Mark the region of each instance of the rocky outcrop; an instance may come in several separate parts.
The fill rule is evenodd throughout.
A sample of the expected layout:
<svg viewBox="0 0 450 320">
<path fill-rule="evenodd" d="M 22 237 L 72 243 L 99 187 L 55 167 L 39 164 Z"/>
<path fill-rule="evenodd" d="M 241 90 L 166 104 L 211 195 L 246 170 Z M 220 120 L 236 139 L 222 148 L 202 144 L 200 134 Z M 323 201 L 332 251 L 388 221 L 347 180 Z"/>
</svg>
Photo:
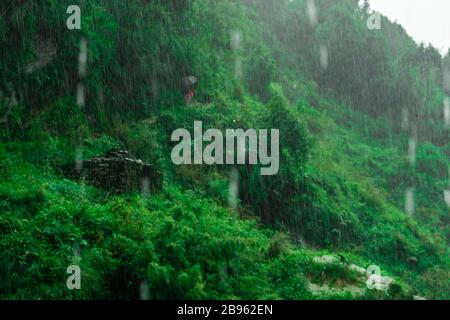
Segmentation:
<svg viewBox="0 0 450 320">
<path fill-rule="evenodd" d="M 373 289 L 381 298 L 384 293 L 392 298 L 403 297 L 410 297 L 409 293 L 392 278 L 388 276 L 384 276 L 380 274 L 376 275 L 371 270 L 374 266 L 368 267 L 367 269 L 352 263 L 347 263 L 345 257 L 338 255 L 324 255 L 313 257 L 312 261 L 314 264 L 323 266 L 328 265 L 333 265 L 344 270 L 350 271 L 352 275 L 348 278 L 343 278 L 335 279 L 335 283 L 324 281 L 321 283 L 315 283 L 311 277 L 308 280 L 307 287 L 312 294 L 316 296 L 325 295 L 341 295 L 350 294 L 356 298 L 361 297 L 367 294 L 369 290 Z M 349 274 L 346 272 L 342 272 L 343 275 Z"/>
<path fill-rule="evenodd" d="M 75 166 L 75 169 L 70 169 L 70 177 L 77 179 L 82 179 L 89 184 L 115 193 L 136 192 L 150 192 L 154 193 L 160 191 L 162 187 L 163 178 L 162 173 L 158 172 L 152 165 L 146 164 L 142 161 L 130 155 L 128 151 L 117 149 L 109 152 L 103 155 L 95 157 L 89 160 L 82 161 Z"/>
</svg>

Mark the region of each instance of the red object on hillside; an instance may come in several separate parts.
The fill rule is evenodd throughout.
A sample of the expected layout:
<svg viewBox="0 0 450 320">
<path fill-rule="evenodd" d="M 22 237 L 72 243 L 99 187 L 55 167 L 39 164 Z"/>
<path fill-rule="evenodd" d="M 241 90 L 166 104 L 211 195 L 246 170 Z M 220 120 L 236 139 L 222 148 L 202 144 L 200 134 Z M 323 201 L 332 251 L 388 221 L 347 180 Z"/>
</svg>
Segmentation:
<svg viewBox="0 0 450 320">
<path fill-rule="evenodd" d="M 187 76 L 182 79 L 181 83 L 183 92 L 184 92 L 184 100 L 186 104 L 189 104 L 192 100 L 195 94 L 194 90 L 194 86 L 197 84 L 198 80 L 196 77 L 192 76 Z"/>
<path fill-rule="evenodd" d="M 189 104 L 193 98 L 195 94 L 193 90 L 191 90 L 185 94 L 184 99 L 186 104 Z"/>
</svg>

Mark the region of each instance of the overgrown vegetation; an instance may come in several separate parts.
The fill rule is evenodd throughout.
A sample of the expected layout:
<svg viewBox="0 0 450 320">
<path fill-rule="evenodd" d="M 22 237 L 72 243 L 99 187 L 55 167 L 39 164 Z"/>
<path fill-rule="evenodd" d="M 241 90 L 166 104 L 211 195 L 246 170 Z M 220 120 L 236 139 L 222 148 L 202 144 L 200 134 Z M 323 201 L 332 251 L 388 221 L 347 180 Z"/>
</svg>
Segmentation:
<svg viewBox="0 0 450 320">
<path fill-rule="evenodd" d="M 394 277 L 399 285 L 385 292 L 366 290 L 360 299 L 411 298 L 414 294 L 433 299 L 449 299 L 449 208 L 444 200 L 444 191 L 449 188 L 450 147 L 449 130 L 442 118 L 442 101 L 448 93 L 443 75 L 450 70 L 450 53 L 444 58 L 432 47 L 417 46 L 401 27 L 383 18 L 383 30 L 368 30 L 365 22 L 371 11 L 354 0 L 317 0 L 318 24 L 311 24 L 305 0 L 245 0 L 77 1 L 82 10 L 82 30 L 72 32 L 65 27 L 66 9 L 73 1 L 32 0 L 0 2 L 0 57 L 0 116 L 6 120 L 0 124 L 0 298 L 14 299 L 139 299 L 141 287 L 148 286 L 150 299 L 301 299 L 356 298 L 351 293 L 327 292 L 313 295 L 310 283 L 327 284 L 337 287 L 357 283 L 357 276 L 342 264 L 321 265 L 314 262 L 314 256 L 339 253 L 347 262 L 362 266 L 379 265 L 383 273 Z M 228 207 L 230 166 L 174 166 L 170 159 L 172 130 L 192 127 L 194 120 L 201 120 L 205 128 L 280 128 L 280 170 L 277 176 L 260 177 L 258 166 L 238 166 L 240 196 L 237 210 Z M 160 194 L 147 196 L 136 194 L 115 195 L 64 178 L 63 167 L 73 164 L 78 150 L 82 149 L 85 160 L 120 145 L 164 172 L 164 191 Z M 85 81 L 87 102 L 82 109 L 76 103 L 80 39 L 88 39 L 88 73 Z M 200 79 L 194 106 L 185 106 L 178 82 L 182 76 L 193 73 Z M 82 270 L 82 291 L 66 289 L 66 267 L 78 263 Z M 405 190 L 414 188 L 416 209 L 412 216 L 404 212 Z M 417 140 L 417 156 L 414 166 L 407 161 L 409 137 Z M 321 66 L 319 56 L 324 45 L 329 53 L 328 69 Z"/>
</svg>

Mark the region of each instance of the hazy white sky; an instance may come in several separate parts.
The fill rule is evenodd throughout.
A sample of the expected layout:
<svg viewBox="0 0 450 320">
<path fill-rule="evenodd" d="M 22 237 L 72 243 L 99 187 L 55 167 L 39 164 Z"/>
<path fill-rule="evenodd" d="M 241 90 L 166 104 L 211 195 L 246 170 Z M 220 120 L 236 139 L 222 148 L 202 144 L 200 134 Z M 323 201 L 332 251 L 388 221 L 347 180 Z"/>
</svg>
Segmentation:
<svg viewBox="0 0 450 320">
<path fill-rule="evenodd" d="M 430 43 L 445 55 L 450 47 L 450 0 L 369 0 L 372 9 L 381 13 L 389 18 L 390 20 L 395 21 L 403 26 L 410 36 L 412 36 L 418 43 L 423 42 L 426 44 Z"/>
</svg>

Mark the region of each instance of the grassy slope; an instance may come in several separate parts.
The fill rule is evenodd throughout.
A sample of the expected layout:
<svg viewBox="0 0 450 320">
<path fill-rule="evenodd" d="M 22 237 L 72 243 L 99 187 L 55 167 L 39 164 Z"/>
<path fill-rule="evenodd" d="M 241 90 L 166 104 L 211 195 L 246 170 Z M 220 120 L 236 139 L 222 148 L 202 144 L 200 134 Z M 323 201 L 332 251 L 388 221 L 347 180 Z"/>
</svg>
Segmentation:
<svg viewBox="0 0 450 320">
<path fill-rule="evenodd" d="M 211 194 L 200 189 L 188 190 L 167 179 L 163 193 L 148 198 L 138 195 L 111 196 L 101 191 L 69 181 L 56 174 L 52 159 L 58 159 L 63 148 L 62 139 L 46 138 L 39 144 L 32 142 L 18 142 L 0 145 L 0 170 L 3 178 L 0 184 L 0 233 L 1 269 L 7 271 L 0 284 L 3 298 L 138 298 L 139 286 L 147 279 L 151 298 L 269 298 L 284 299 L 353 297 L 350 293 L 324 292 L 314 297 L 307 288 L 309 282 L 330 283 L 337 288 L 344 282 L 357 283 L 355 273 L 337 264 L 325 266 L 313 262 L 312 257 L 325 253 L 311 243 L 295 244 L 284 234 L 262 226 L 253 219 L 239 217 L 238 212 L 224 208 Z M 407 297 L 417 293 L 433 298 L 445 298 L 448 284 L 438 282 L 448 269 L 448 262 L 445 258 L 445 243 L 425 226 L 420 225 L 396 207 L 383 189 L 383 177 L 367 170 L 367 162 L 376 154 L 379 161 L 391 161 L 393 153 L 400 158 L 400 150 L 367 144 L 359 130 L 337 125 L 328 115 L 331 111 L 320 111 L 301 104 L 297 107 L 307 121 L 315 141 L 306 176 L 319 195 L 316 206 L 339 213 L 357 236 L 331 250 L 339 250 L 349 261 L 364 267 L 373 264 L 380 265 L 383 274 L 398 275 L 404 293 L 386 295 L 369 291 L 364 296 L 368 298 Z M 65 269 L 72 263 L 80 264 L 83 274 L 83 291 L 69 292 L 65 286 Z M 112 143 L 107 139 L 93 140 L 86 152 L 88 156 L 106 150 Z M 408 265 L 407 259 L 412 256 L 421 257 L 418 270 Z M 434 267 L 440 275 L 435 278 L 424 272 Z M 187 111 L 198 117 L 197 111 Z M 391 168 L 382 165 L 378 170 Z M 212 180 L 218 173 L 210 173 Z"/>
<path fill-rule="evenodd" d="M 319 272 L 310 268 L 311 252 L 299 249 L 290 250 L 288 240 L 268 229 L 258 227 L 254 220 L 242 220 L 234 213 L 196 195 L 190 191 L 182 192 L 176 187 L 168 185 L 162 194 L 147 199 L 138 195 L 110 197 L 100 191 L 63 179 L 23 161 L 16 150 L 6 153 L 3 145 L 1 169 L 7 171 L 1 185 L 0 194 L 2 213 L 0 224 L 2 257 L 0 263 L 6 272 L 2 278 L 3 298 L 138 298 L 139 286 L 144 279 L 149 279 L 150 298 L 281 298 L 294 299 L 311 297 L 305 288 L 305 272 Z M 65 268 L 71 264 L 80 264 L 83 271 L 83 286 L 80 292 L 69 292 L 65 286 Z"/>
</svg>

